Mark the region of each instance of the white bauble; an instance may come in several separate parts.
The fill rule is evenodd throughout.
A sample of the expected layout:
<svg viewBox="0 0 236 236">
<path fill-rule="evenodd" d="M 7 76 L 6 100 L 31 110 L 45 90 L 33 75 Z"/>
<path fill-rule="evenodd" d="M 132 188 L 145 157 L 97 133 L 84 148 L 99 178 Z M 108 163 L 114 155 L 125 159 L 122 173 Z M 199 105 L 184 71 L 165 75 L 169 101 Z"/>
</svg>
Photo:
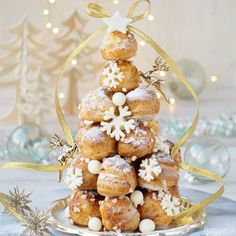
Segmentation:
<svg viewBox="0 0 236 236">
<path fill-rule="evenodd" d="M 142 205 L 144 203 L 144 199 L 143 194 L 141 191 L 137 190 L 133 192 L 130 196 L 130 200 L 132 201 L 136 208 L 138 205 Z"/>
<path fill-rule="evenodd" d="M 90 217 L 88 224 L 88 228 L 92 231 L 99 232 L 102 228 L 102 223 L 100 219 L 96 217 L 92 217 L 91 219 Z"/>
<path fill-rule="evenodd" d="M 88 171 L 93 174 L 99 174 L 101 170 L 101 162 L 97 160 L 91 160 L 90 162 L 89 160 L 88 167 Z"/>
<path fill-rule="evenodd" d="M 126 100 L 126 98 L 125 94 L 121 93 L 122 92 L 118 92 L 114 94 L 112 98 L 113 104 L 117 106 L 121 106 L 125 104 Z"/>
<path fill-rule="evenodd" d="M 155 225 L 154 221 L 153 221 L 149 219 L 144 219 L 140 222 L 139 226 L 139 230 L 143 233 L 146 233 L 151 232 L 155 230 Z"/>
</svg>

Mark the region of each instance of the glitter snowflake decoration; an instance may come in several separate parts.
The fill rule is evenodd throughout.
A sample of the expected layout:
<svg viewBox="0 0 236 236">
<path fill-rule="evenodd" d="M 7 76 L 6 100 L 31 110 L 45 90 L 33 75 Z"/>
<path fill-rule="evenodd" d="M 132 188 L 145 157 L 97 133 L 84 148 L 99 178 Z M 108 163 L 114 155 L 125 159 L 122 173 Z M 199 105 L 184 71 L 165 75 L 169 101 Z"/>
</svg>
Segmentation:
<svg viewBox="0 0 236 236">
<path fill-rule="evenodd" d="M 161 201 L 161 205 L 163 209 L 164 211 L 165 209 L 166 214 L 169 216 L 174 216 L 179 214 L 180 212 L 180 202 L 179 198 L 173 197 L 175 196 L 171 197 L 171 196 L 168 192 L 162 199 Z"/>
<path fill-rule="evenodd" d="M 27 211 L 27 213 L 25 215 L 24 220 L 23 227 L 25 227 L 24 232 L 23 230 L 22 235 L 36 236 L 40 236 L 51 235 L 50 231 L 46 228 L 49 226 L 48 218 L 49 220 L 49 214 L 44 214 L 44 212 L 41 212 L 37 209 L 36 209 L 32 211 Z"/>
<path fill-rule="evenodd" d="M 110 88 L 117 88 L 117 87 L 123 79 L 124 77 L 123 73 L 121 71 L 116 62 L 109 62 L 109 65 L 105 68 L 104 69 L 102 73 L 102 76 L 106 77 L 105 78 L 103 81 L 103 85 Z"/>
<path fill-rule="evenodd" d="M 104 120 L 106 121 L 101 122 L 101 126 L 102 126 L 101 130 L 104 132 L 105 132 L 113 138 L 114 138 L 118 141 L 125 138 L 125 132 L 128 133 L 130 133 L 130 131 L 135 129 L 135 124 L 134 126 L 135 121 L 131 119 L 129 120 L 124 119 L 132 114 L 131 113 L 129 110 L 128 106 L 123 107 L 121 106 L 118 107 L 119 113 L 119 115 L 116 115 L 113 107 L 108 111 L 105 112 Z"/>
<path fill-rule="evenodd" d="M 67 170 L 65 178 L 65 180 L 64 180 L 70 190 L 73 191 L 77 190 L 79 186 L 80 187 L 83 183 L 83 174 L 81 169 L 79 168 L 69 167 Z"/>
<path fill-rule="evenodd" d="M 30 198 L 31 193 L 25 193 L 25 190 L 20 191 L 18 187 L 17 187 L 12 190 L 13 191 L 9 190 L 9 195 L 6 195 L 6 199 L 7 199 L 11 207 L 12 207 L 17 211 L 22 214 L 23 213 L 30 210 L 30 207 L 27 205 L 32 201 L 28 199 Z"/>
<path fill-rule="evenodd" d="M 139 173 L 138 175 L 145 180 L 149 182 L 154 179 L 154 177 L 159 175 L 162 171 L 161 165 L 160 167 L 157 160 L 158 159 L 151 157 L 153 158 L 146 159 L 141 162 L 140 166 Z"/>
</svg>

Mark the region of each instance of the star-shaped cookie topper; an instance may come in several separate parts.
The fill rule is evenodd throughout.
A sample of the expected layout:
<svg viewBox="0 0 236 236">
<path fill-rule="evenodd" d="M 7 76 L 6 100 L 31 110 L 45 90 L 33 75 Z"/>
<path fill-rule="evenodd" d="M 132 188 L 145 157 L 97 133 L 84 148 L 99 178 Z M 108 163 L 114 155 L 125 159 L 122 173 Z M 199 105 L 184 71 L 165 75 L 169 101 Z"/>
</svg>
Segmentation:
<svg viewBox="0 0 236 236">
<path fill-rule="evenodd" d="M 125 34 L 126 34 L 127 30 L 127 25 L 129 25 L 132 21 L 132 19 L 122 17 L 120 13 L 118 11 L 111 17 L 103 18 L 104 23 L 108 25 L 108 32 L 120 31 L 121 32 Z"/>
</svg>

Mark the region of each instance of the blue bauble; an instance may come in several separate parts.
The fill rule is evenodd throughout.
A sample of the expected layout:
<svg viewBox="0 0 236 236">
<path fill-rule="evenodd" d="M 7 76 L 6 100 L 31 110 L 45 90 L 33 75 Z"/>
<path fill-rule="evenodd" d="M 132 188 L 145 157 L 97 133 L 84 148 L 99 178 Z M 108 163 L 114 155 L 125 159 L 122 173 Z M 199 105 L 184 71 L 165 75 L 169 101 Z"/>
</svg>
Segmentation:
<svg viewBox="0 0 236 236">
<path fill-rule="evenodd" d="M 49 144 L 49 138 L 48 134 L 37 125 L 33 123 L 24 123 L 16 128 L 10 135 L 7 141 L 7 148 L 8 156 L 11 161 L 16 161 L 27 162 L 38 163 L 43 162 L 48 158 Z"/>
<path fill-rule="evenodd" d="M 201 168 L 206 169 L 213 172 L 222 177 L 226 175 L 229 170 L 230 166 L 230 155 L 228 150 L 225 145 L 216 139 L 212 138 L 200 138 L 192 141 L 187 147 L 184 156 L 184 162 L 192 166 L 198 167 Z M 205 178 L 197 175 L 192 175 L 197 180 L 205 182 L 210 180 Z M 191 175 L 190 177 L 191 180 Z"/>
</svg>

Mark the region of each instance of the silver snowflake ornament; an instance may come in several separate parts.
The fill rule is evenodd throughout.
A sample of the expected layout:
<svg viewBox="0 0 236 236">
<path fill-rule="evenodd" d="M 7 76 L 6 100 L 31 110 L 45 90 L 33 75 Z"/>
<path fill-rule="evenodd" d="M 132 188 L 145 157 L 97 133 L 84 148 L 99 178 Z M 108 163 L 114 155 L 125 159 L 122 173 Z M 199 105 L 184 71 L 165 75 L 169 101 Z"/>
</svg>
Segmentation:
<svg viewBox="0 0 236 236">
<path fill-rule="evenodd" d="M 49 217 L 49 214 L 44 214 L 44 212 L 41 212 L 37 209 L 36 209 L 32 211 L 27 211 L 26 215 L 25 213 L 24 221 L 22 226 L 25 227 L 24 232 L 23 230 L 22 235 L 35 236 L 40 236 L 51 235 L 50 231 L 46 228 L 50 225 L 48 221 Z"/>
<path fill-rule="evenodd" d="M 138 175 L 145 180 L 149 182 L 154 179 L 154 177 L 159 175 L 162 171 L 162 169 L 158 162 L 156 158 L 152 157 L 151 158 L 142 160 L 141 164 L 140 165 L 139 173 Z"/>
<path fill-rule="evenodd" d="M 127 120 L 126 121 L 126 117 L 128 117 L 132 114 L 131 113 L 129 110 L 128 106 L 123 107 L 121 106 L 118 107 L 119 113 L 117 116 L 115 113 L 115 111 L 113 107 L 108 111 L 105 112 L 104 121 L 101 122 L 101 126 L 102 126 L 101 130 L 109 135 L 110 135 L 110 137 L 114 138 L 118 141 L 121 139 L 125 138 L 125 132 L 128 133 L 130 133 L 130 131 L 135 129 L 135 124 L 134 126 L 135 121 L 133 119 Z"/>
<path fill-rule="evenodd" d="M 15 210 L 21 214 L 22 214 L 26 211 L 30 211 L 30 207 L 27 205 L 32 201 L 28 199 L 30 198 L 31 193 L 25 193 L 25 190 L 20 191 L 18 187 L 16 187 L 12 190 L 9 190 L 9 195 L 6 195 L 6 199 L 7 199 L 11 207 L 15 209 Z"/>
</svg>

